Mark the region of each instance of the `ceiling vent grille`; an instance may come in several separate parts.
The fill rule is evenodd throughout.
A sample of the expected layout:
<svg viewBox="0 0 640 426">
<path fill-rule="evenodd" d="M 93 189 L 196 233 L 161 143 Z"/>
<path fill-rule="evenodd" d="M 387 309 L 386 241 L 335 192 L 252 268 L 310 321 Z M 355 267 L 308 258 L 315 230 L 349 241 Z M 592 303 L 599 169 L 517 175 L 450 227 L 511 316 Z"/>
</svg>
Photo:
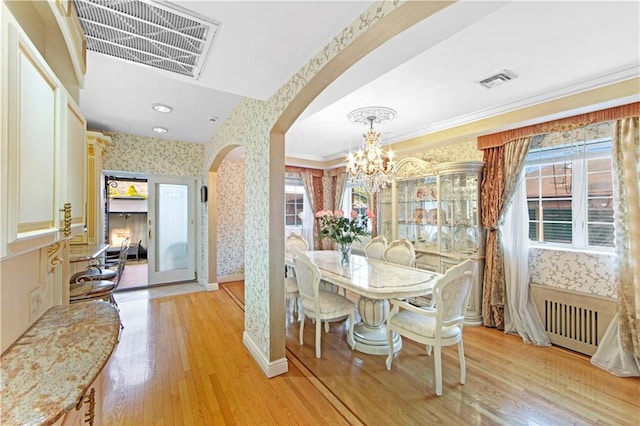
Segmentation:
<svg viewBox="0 0 640 426">
<path fill-rule="evenodd" d="M 493 88 L 503 84 L 512 80 L 518 77 L 515 73 L 507 70 L 503 70 L 496 74 L 481 80 L 477 82 L 479 84 L 487 88 Z"/>
<path fill-rule="evenodd" d="M 188 11 L 166 3 L 132 0 L 73 0 L 87 40 L 87 49 L 124 60 L 183 75 L 198 79 L 202 70 L 209 50 L 219 27 L 219 23 L 194 15 Z"/>
</svg>

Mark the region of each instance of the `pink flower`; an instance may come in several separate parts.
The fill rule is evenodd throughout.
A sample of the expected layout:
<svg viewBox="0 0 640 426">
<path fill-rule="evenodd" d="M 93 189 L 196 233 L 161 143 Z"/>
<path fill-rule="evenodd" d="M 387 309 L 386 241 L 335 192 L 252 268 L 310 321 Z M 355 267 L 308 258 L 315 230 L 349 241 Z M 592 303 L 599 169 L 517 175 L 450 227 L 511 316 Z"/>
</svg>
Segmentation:
<svg viewBox="0 0 640 426">
<path fill-rule="evenodd" d="M 318 211 L 315 215 L 316 218 L 320 218 L 320 217 L 324 216 L 325 212 L 323 210 L 319 210 L 321 211 Z"/>
<path fill-rule="evenodd" d="M 351 213 L 351 217 L 353 218 L 357 218 L 358 216 L 358 212 L 354 210 L 352 210 Z"/>
<path fill-rule="evenodd" d="M 375 218 L 375 214 L 372 211 L 368 210 L 367 210 L 366 214 L 369 219 L 371 219 Z"/>
<path fill-rule="evenodd" d="M 344 211 L 342 210 L 335 210 L 334 213 L 335 216 L 339 217 L 343 217 L 344 215 Z"/>
<path fill-rule="evenodd" d="M 334 215 L 332 211 L 328 210 L 324 212 L 325 217 L 326 216 L 333 217 Z"/>
</svg>

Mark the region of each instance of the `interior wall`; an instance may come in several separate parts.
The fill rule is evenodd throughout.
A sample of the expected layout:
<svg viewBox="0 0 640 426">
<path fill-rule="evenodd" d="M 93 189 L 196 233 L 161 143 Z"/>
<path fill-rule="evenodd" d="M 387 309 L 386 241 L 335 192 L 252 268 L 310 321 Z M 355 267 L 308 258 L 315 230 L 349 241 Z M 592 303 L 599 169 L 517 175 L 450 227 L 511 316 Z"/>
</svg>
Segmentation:
<svg viewBox="0 0 640 426">
<path fill-rule="evenodd" d="M 217 273 L 219 282 L 229 280 L 226 278 L 244 274 L 244 257 L 245 237 L 244 233 L 245 211 L 245 166 L 243 161 L 231 160 L 223 160 L 218 170 L 217 189 L 217 207 L 216 211 L 217 217 Z"/>
</svg>

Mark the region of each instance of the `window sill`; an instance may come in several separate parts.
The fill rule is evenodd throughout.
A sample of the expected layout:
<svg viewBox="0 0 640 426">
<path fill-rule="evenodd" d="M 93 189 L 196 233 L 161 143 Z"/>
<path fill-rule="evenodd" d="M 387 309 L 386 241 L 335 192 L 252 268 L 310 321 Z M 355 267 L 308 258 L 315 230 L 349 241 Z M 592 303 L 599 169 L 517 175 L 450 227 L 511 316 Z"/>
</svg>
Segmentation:
<svg viewBox="0 0 640 426">
<path fill-rule="evenodd" d="M 529 249 L 546 250 L 553 251 L 566 252 L 581 253 L 589 255 L 605 255 L 615 257 L 616 255 L 614 251 L 597 250 L 587 249 L 579 249 L 567 247 L 550 246 L 546 245 L 529 244 Z"/>
</svg>

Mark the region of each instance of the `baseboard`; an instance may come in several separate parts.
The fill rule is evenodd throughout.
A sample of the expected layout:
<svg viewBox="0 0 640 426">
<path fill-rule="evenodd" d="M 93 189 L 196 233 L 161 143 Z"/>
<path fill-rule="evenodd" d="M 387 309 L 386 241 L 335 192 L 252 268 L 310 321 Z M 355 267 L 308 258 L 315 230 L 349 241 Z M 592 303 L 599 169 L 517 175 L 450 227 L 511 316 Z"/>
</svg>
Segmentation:
<svg viewBox="0 0 640 426">
<path fill-rule="evenodd" d="M 219 286 L 217 282 L 215 283 L 209 283 L 204 286 L 207 292 L 208 291 L 215 291 L 219 290 Z"/>
<path fill-rule="evenodd" d="M 244 279 L 244 273 L 239 273 L 241 274 L 234 274 L 223 276 L 219 276 L 218 279 L 218 283 L 230 282 L 235 281 L 243 281 Z"/>
<path fill-rule="evenodd" d="M 286 357 L 271 362 L 265 358 L 263 353 L 259 349 L 258 347 L 248 334 L 244 331 L 243 336 L 243 343 L 259 366 L 265 375 L 269 378 L 275 377 L 275 376 L 286 373 L 288 370 L 288 362 Z"/>
</svg>

